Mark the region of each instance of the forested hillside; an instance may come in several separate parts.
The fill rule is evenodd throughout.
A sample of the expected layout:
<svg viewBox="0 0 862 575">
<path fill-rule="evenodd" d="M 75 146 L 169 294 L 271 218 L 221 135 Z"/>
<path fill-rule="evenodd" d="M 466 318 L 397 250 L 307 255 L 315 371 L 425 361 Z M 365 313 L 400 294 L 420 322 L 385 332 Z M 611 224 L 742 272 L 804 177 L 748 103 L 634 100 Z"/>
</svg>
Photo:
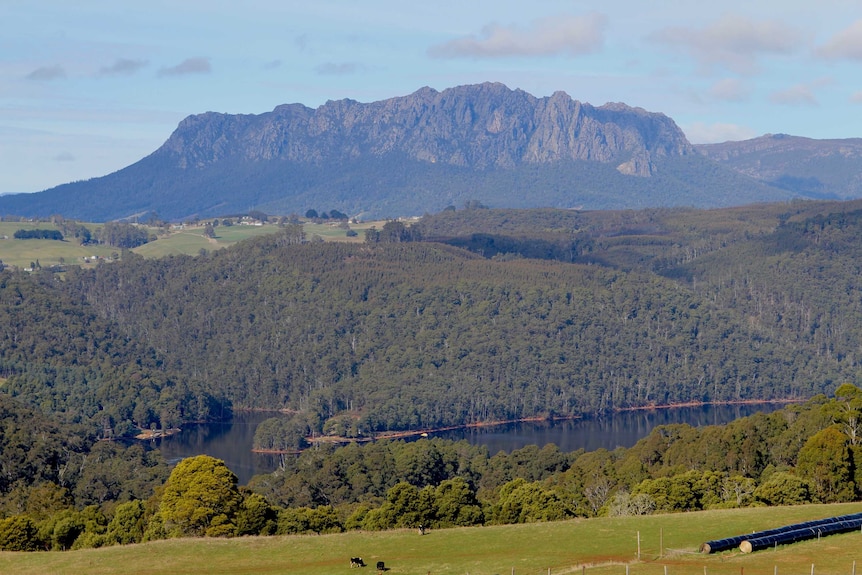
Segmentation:
<svg viewBox="0 0 862 575">
<path fill-rule="evenodd" d="M 280 233 L 206 255 L 148 260 L 126 252 L 122 262 L 68 272 L 63 282 L 47 274 L 3 276 L 3 389 L 34 406 L 68 419 L 123 431 L 229 416 L 231 408 L 283 408 L 299 413 L 310 430 L 319 432 L 335 417 L 356 432 L 423 428 L 529 417 L 565 417 L 654 404 L 808 397 L 858 377 L 858 342 L 862 333 L 857 257 L 861 215 L 854 204 L 795 203 L 740 210 L 674 210 L 596 213 L 471 210 L 431 217 L 417 225 L 422 234 L 369 234 L 373 242 L 357 245 L 314 243 L 300 245 Z M 465 249 L 434 241 L 392 241 L 423 238 L 463 245 Z M 492 251 L 482 230 L 494 228 Z M 456 230 L 480 230 L 476 234 L 459 235 Z"/>
</svg>

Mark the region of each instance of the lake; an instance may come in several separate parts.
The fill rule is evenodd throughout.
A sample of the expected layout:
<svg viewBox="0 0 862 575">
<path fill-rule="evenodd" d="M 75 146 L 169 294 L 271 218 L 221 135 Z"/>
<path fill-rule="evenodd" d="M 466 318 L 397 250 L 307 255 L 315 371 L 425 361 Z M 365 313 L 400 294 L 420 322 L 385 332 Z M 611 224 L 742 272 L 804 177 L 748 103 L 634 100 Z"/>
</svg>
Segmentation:
<svg viewBox="0 0 862 575">
<path fill-rule="evenodd" d="M 434 437 L 456 440 L 466 439 L 470 444 L 486 446 L 492 455 L 502 450 L 507 452 L 532 444 L 540 446 L 553 443 L 566 453 L 583 448 L 588 451 L 604 448 L 631 447 L 657 426 L 679 423 L 701 426 L 723 424 L 761 411 L 766 413 L 782 408 L 782 404 L 713 405 L 623 412 L 600 417 L 573 420 L 514 423 L 504 425 L 461 429 L 430 434 Z M 262 420 L 278 415 L 271 413 L 237 413 L 231 422 L 186 425 L 179 434 L 153 442 L 168 461 L 173 463 L 183 458 L 203 454 L 224 460 L 229 468 L 238 476 L 240 484 L 245 484 L 255 474 L 273 472 L 278 466 L 281 456 L 251 453 L 255 428 Z"/>
</svg>

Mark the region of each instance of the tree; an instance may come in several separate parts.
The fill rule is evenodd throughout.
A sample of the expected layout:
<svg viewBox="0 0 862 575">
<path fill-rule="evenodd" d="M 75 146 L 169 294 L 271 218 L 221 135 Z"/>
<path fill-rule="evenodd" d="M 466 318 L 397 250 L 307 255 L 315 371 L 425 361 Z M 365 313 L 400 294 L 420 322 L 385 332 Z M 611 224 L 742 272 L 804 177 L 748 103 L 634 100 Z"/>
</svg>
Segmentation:
<svg viewBox="0 0 862 575">
<path fill-rule="evenodd" d="M 247 496 L 243 501 L 237 516 L 237 535 L 269 535 L 275 533 L 278 519 L 278 513 L 266 500 L 261 494 L 253 493 Z"/>
<path fill-rule="evenodd" d="M 805 481 L 795 475 L 785 472 L 775 472 L 763 483 L 754 490 L 754 496 L 756 500 L 771 506 L 784 505 L 797 505 L 806 503 L 810 501 L 809 489 Z"/>
<path fill-rule="evenodd" d="M 836 401 L 825 405 L 824 409 L 828 410 L 835 423 L 839 424 L 841 429 L 847 436 L 852 447 L 862 444 L 862 390 L 852 384 L 846 383 L 838 387 L 835 393 Z"/>
<path fill-rule="evenodd" d="M 249 217 L 264 223 L 268 222 L 268 215 L 260 210 L 252 210 L 247 213 Z"/>
<path fill-rule="evenodd" d="M 16 515 L 0 520 L 0 550 L 7 551 L 36 551 L 43 545 L 39 538 L 38 528 L 32 519 L 25 515 Z"/>
<path fill-rule="evenodd" d="M 230 536 L 236 533 L 236 517 L 242 502 L 242 497 L 237 488 L 237 476 L 229 470 L 223 461 L 206 455 L 184 459 L 175 468 L 166 482 L 159 510 L 166 534 L 170 537 L 193 536 Z"/>
<path fill-rule="evenodd" d="M 115 510 L 114 515 L 107 527 L 107 540 L 112 543 L 124 544 L 128 544 L 140 542 L 143 538 L 145 523 L 145 508 L 143 502 L 139 500 L 133 500 L 120 504 Z"/>
<path fill-rule="evenodd" d="M 848 437 L 835 426 L 831 426 L 808 438 L 798 455 L 797 469 L 801 477 L 808 481 L 813 496 L 818 500 L 825 503 L 851 501 L 855 495 L 855 486 Z"/>
<path fill-rule="evenodd" d="M 306 211 L 305 216 L 308 219 L 317 219 L 319 216 L 318 212 L 314 209 L 310 209 Z"/>
<path fill-rule="evenodd" d="M 631 495 L 628 491 L 623 490 L 616 493 L 609 502 L 606 508 L 607 516 L 616 517 L 651 514 L 655 508 L 655 502 L 652 497 L 644 493 L 639 493 L 635 495 Z"/>
<path fill-rule="evenodd" d="M 522 478 L 518 478 L 503 486 L 500 491 L 499 503 L 493 509 L 495 522 L 501 524 L 526 523 L 542 521 L 552 521 L 565 519 L 574 516 L 573 510 L 553 491 L 545 489 L 537 482 L 529 483 Z"/>
<path fill-rule="evenodd" d="M 465 526 L 483 524 L 484 516 L 481 505 L 477 499 L 476 494 L 467 481 L 460 477 L 456 477 L 444 481 L 438 485 L 435 491 L 435 520 L 436 526 L 446 527 L 457 526 Z"/>
</svg>

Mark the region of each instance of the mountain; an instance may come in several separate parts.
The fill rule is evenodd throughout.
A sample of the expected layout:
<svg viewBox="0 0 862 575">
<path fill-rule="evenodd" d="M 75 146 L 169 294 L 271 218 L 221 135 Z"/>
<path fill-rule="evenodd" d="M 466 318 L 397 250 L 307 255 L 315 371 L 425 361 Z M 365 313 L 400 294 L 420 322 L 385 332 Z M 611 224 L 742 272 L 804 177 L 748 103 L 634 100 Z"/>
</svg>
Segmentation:
<svg viewBox="0 0 862 575">
<path fill-rule="evenodd" d="M 695 151 L 676 124 L 667 116 L 616 103 L 597 107 L 576 101 L 561 91 L 543 99 L 493 82 L 438 91 L 425 87 L 410 95 L 366 104 L 350 100 L 330 101 L 315 110 L 299 104 L 283 105 L 261 115 L 229 115 L 210 112 L 185 118 L 161 148 L 133 165 L 105 177 L 67 184 L 39 193 L 0 198 L 0 212 L 36 217 L 59 213 L 72 218 L 101 221 L 157 212 L 163 219 L 209 217 L 257 209 L 272 213 L 303 212 L 310 208 L 341 211 L 351 215 L 385 217 L 426 213 L 475 199 L 492 207 L 580 207 L 596 209 L 683 205 L 710 207 L 786 199 L 794 194 L 724 168 Z"/>
<path fill-rule="evenodd" d="M 805 197 L 831 199 L 850 199 L 862 196 L 862 139 L 841 139 L 819 140 L 782 134 L 768 134 L 761 137 L 744 141 L 695 146 L 697 150 L 709 158 L 738 172 L 761 181 L 765 184 L 781 188 Z"/>
</svg>

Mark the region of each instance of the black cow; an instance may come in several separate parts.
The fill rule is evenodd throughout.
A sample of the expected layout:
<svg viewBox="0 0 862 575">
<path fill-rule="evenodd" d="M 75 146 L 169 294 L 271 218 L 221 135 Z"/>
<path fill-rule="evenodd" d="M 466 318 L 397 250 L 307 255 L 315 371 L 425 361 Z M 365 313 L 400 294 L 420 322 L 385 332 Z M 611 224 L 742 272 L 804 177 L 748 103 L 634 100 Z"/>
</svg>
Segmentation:
<svg viewBox="0 0 862 575">
<path fill-rule="evenodd" d="M 350 566 L 351 568 L 358 567 L 364 567 L 366 566 L 362 558 L 360 557 L 353 557 L 351 558 L 350 559 Z"/>
</svg>

